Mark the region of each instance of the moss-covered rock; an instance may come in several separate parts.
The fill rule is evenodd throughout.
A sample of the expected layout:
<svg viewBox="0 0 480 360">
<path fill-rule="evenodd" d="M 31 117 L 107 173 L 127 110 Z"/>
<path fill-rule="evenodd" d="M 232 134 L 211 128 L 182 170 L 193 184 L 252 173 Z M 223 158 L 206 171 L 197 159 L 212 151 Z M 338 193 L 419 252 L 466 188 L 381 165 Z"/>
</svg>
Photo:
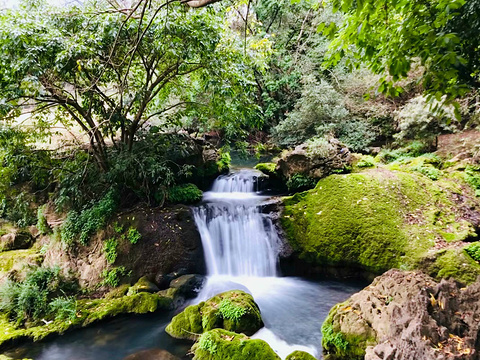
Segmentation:
<svg viewBox="0 0 480 360">
<path fill-rule="evenodd" d="M 378 168 L 359 173 L 343 175 L 332 175 L 319 181 L 316 188 L 284 199 L 285 209 L 281 220 L 291 246 L 302 261 L 317 266 L 350 267 L 363 270 L 375 274 L 379 274 L 393 267 L 412 268 L 421 267 L 434 275 L 446 276 L 447 272 L 436 271 L 423 267 L 425 258 L 437 254 L 441 249 L 461 246 L 462 242 L 475 236 L 475 227 L 468 217 L 462 216 L 459 205 L 454 201 L 456 195 L 464 192 L 461 186 L 452 181 L 443 180 L 433 181 L 422 175 Z M 448 271 L 448 275 L 469 282 L 473 281 L 480 272 L 480 265 L 471 261 L 464 261 L 460 272 Z M 466 276 L 469 271 L 473 276 Z"/>
<path fill-rule="evenodd" d="M 316 358 L 310 354 L 306 352 L 297 350 L 287 356 L 285 360 L 316 360 Z"/>
<path fill-rule="evenodd" d="M 166 332 L 174 338 L 196 340 L 198 335 L 215 328 L 222 328 L 231 331 L 252 335 L 262 327 L 263 323 L 258 306 L 251 295 L 239 290 L 232 290 L 215 296 L 205 302 L 187 307 L 184 311 L 175 316 L 166 328 Z"/>
<path fill-rule="evenodd" d="M 275 176 L 276 174 L 276 164 L 274 163 L 260 163 L 256 165 L 255 168 L 256 169 L 260 171 L 264 174 L 270 176 Z"/>
<path fill-rule="evenodd" d="M 138 280 L 136 284 L 129 288 L 128 291 L 127 295 L 132 295 L 143 292 L 152 293 L 158 292 L 160 290 L 159 289 L 155 284 L 148 280 L 148 278 L 144 276 Z"/>
<path fill-rule="evenodd" d="M 214 329 L 203 334 L 193 346 L 191 351 L 194 355 L 194 360 L 280 360 L 280 358 L 265 341 L 258 339 L 251 339 L 243 334 L 239 334 L 221 329 Z"/>
<path fill-rule="evenodd" d="M 471 360 L 477 359 L 476 349 L 480 336 L 478 332 L 478 320 L 475 314 L 480 314 L 480 283 L 476 282 L 465 288 L 457 282 L 443 280 L 438 282 L 421 272 L 409 272 L 393 269 L 376 278 L 372 284 L 360 292 L 351 296 L 348 300 L 332 308 L 322 327 L 322 344 L 327 360 L 370 360 L 389 357 L 380 357 L 379 354 L 395 354 L 394 359 L 422 359 L 426 360 L 459 358 Z"/>
<path fill-rule="evenodd" d="M 36 326 L 32 326 L 27 328 L 17 327 L 14 323 L 10 322 L 5 314 L 0 314 L 0 350 L 26 340 L 38 341 L 54 334 L 62 334 L 68 330 L 75 328 L 84 327 L 96 322 L 111 318 L 121 314 L 143 314 L 160 310 L 165 310 L 170 309 L 172 300 L 171 298 L 143 292 L 132 296 L 127 296 L 111 299 L 97 299 L 93 300 L 85 299 L 77 301 L 77 309 L 75 318 L 68 320 L 62 320 L 56 319 L 46 323 L 41 322 Z"/>
</svg>

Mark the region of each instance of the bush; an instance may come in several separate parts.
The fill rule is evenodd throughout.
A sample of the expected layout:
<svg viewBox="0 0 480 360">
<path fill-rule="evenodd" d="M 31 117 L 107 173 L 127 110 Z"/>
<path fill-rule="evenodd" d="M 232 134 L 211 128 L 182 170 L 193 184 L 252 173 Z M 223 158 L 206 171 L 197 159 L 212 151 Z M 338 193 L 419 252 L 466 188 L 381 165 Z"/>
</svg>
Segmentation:
<svg viewBox="0 0 480 360">
<path fill-rule="evenodd" d="M 480 197 L 480 168 L 478 167 L 471 166 L 467 166 L 464 173 L 464 178 L 467 183 L 471 186 L 472 186 L 475 191 L 476 195 Z"/>
<path fill-rule="evenodd" d="M 427 153 L 431 150 L 431 146 L 425 142 L 419 141 L 413 141 L 407 146 L 402 148 L 394 149 L 383 148 L 377 156 L 380 162 L 386 163 L 417 157 L 423 154 Z"/>
<path fill-rule="evenodd" d="M 182 185 L 175 186 L 168 190 L 167 198 L 169 202 L 174 204 L 178 203 L 189 204 L 197 202 L 201 200 L 203 195 L 202 191 L 194 184 L 184 184 Z"/>
<path fill-rule="evenodd" d="M 218 168 L 219 173 L 224 173 L 228 172 L 231 164 L 231 158 L 230 154 L 227 150 L 221 149 L 220 149 L 219 153 L 220 157 L 216 164 L 217 164 Z"/>
<path fill-rule="evenodd" d="M 116 260 L 118 253 L 117 255 L 117 250 L 118 242 L 115 238 L 111 238 L 111 239 L 106 240 L 104 246 L 103 251 L 104 249 L 106 259 L 108 263 L 113 264 Z"/>
<path fill-rule="evenodd" d="M 69 297 L 63 296 L 65 297 L 58 297 L 51 301 L 49 304 L 50 313 L 55 314 L 55 319 L 60 320 L 70 320 L 74 319 L 76 315 L 77 303 L 75 297 Z"/>
<path fill-rule="evenodd" d="M 125 267 L 121 266 L 120 267 L 116 267 L 108 270 L 107 269 L 103 270 L 102 275 L 103 279 L 100 285 L 113 287 L 117 287 L 120 283 L 122 277 L 127 276 L 129 273 Z"/>
<path fill-rule="evenodd" d="M 422 165 L 416 165 L 409 168 L 412 171 L 418 172 L 426 176 L 432 180 L 438 180 L 442 173 L 441 171 L 430 165 L 426 165 L 420 164 Z"/>
<path fill-rule="evenodd" d="M 465 250 L 470 257 L 476 261 L 480 263 L 480 242 L 476 242 L 469 245 L 465 248 Z"/>
<path fill-rule="evenodd" d="M 367 156 L 362 156 L 362 157 L 358 162 L 356 165 L 357 167 L 362 168 L 374 167 L 375 165 L 375 159 L 370 155 L 365 155 Z"/>
<path fill-rule="evenodd" d="M 324 137 L 316 137 L 312 138 L 305 142 L 307 146 L 306 151 L 307 155 L 311 157 L 318 157 L 322 158 L 327 157 L 332 150 L 333 149 L 329 141 L 326 137 L 322 136 Z"/>
<path fill-rule="evenodd" d="M 132 244 L 136 244 L 141 238 L 141 234 L 140 233 L 137 229 L 133 227 L 129 227 L 128 231 L 127 232 L 127 237 L 128 241 Z"/>
<path fill-rule="evenodd" d="M 286 185 L 289 191 L 292 192 L 307 190 L 315 187 L 317 180 L 313 179 L 301 174 L 295 174 L 289 178 L 286 183 Z"/>
<path fill-rule="evenodd" d="M 379 131 L 369 122 L 359 119 L 354 118 L 339 122 L 335 126 L 333 130 L 336 137 L 342 142 L 351 150 L 355 152 L 362 152 L 367 151 L 371 143 L 377 138 Z"/>
<path fill-rule="evenodd" d="M 44 214 L 45 206 L 42 206 L 37 209 L 37 224 L 36 226 L 40 233 L 43 235 L 49 234 L 52 231 L 46 219 Z"/>
<path fill-rule="evenodd" d="M 6 312 L 13 319 L 20 323 L 27 320 L 37 320 L 44 316 L 52 315 L 56 315 L 56 311 L 61 311 L 58 306 L 50 306 L 52 302 L 62 294 L 66 292 L 71 292 L 75 290 L 72 282 L 67 280 L 61 275 L 59 267 L 49 268 L 38 267 L 30 271 L 22 282 L 15 282 L 11 280 L 7 280 L 0 288 L 0 310 Z"/>
<path fill-rule="evenodd" d="M 117 199 L 115 192 L 111 190 L 98 202 L 80 212 L 73 210 L 69 212 L 65 221 L 61 229 L 61 238 L 64 243 L 68 245 L 71 245 L 78 239 L 82 245 L 86 245 L 88 242 L 90 237 L 103 227 L 114 213 L 117 207 Z"/>
</svg>

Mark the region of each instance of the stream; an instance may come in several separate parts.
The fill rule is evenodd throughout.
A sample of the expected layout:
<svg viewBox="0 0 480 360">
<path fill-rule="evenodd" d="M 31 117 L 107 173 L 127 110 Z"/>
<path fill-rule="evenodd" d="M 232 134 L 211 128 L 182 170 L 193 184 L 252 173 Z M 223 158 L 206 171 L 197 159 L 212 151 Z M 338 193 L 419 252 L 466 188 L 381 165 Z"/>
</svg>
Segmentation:
<svg viewBox="0 0 480 360">
<path fill-rule="evenodd" d="M 269 215 L 261 212 L 261 205 L 269 196 L 262 196 L 257 186 L 258 172 L 248 169 L 240 169 L 228 175 L 220 176 L 214 183 L 211 191 L 205 192 L 202 204 L 193 209 L 196 223 L 201 236 L 207 267 L 207 281 L 191 304 L 203 301 L 223 291 L 238 289 L 251 293 L 259 306 L 265 326 L 252 337 L 266 340 L 282 359 L 295 350 L 306 351 L 321 359 L 321 325 L 332 306 L 347 299 L 351 295 L 365 286 L 364 282 L 326 281 L 311 281 L 295 277 L 282 277 L 278 270 L 278 258 L 281 242 Z M 165 349 L 184 359 L 190 344 L 170 338 L 164 330 L 174 313 L 124 317 L 67 334 L 48 341 L 25 345 L 7 353 L 14 358 L 28 357 L 41 360 L 98 360 L 102 359 L 121 360 L 126 356 L 144 349 L 155 348 Z"/>
</svg>

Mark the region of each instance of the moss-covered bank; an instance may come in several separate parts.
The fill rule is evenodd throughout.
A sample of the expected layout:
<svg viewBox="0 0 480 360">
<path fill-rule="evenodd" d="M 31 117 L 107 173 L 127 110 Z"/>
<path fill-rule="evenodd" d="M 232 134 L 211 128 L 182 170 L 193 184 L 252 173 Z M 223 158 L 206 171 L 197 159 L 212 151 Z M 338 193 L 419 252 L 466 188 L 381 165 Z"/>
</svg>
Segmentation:
<svg viewBox="0 0 480 360">
<path fill-rule="evenodd" d="M 75 328 L 84 327 L 97 322 L 122 314 L 143 314 L 160 310 L 166 310 L 171 308 L 172 298 L 168 296 L 164 296 L 142 292 L 132 296 L 124 296 L 117 298 L 88 300 L 77 300 L 77 307 L 76 316 L 69 320 L 55 320 L 45 323 L 40 323 L 36 326 L 32 326 L 27 328 L 17 327 L 14 323 L 10 322 L 5 314 L 0 314 L 0 350 L 28 340 L 36 341 L 44 339 L 55 334 L 62 334 L 67 331 Z"/>
<path fill-rule="evenodd" d="M 468 257 L 462 249 L 465 241 L 476 238 L 475 227 L 462 213 L 462 207 L 469 206 L 465 193 L 466 189 L 454 180 L 444 179 L 435 182 L 423 175 L 379 168 L 346 175 L 332 175 L 319 181 L 314 189 L 285 198 L 285 209 L 281 220 L 289 241 L 299 259 L 313 266 L 351 267 L 371 273 L 378 274 L 395 267 L 408 269 L 420 268 L 437 277 L 451 276 L 468 283 L 474 281 L 480 273 L 480 265 Z M 454 200 L 463 197 L 461 205 Z"/>
<path fill-rule="evenodd" d="M 217 295 L 205 302 L 187 307 L 184 311 L 175 316 L 166 328 L 166 332 L 174 338 L 196 340 L 200 334 L 215 328 L 222 328 L 231 331 L 252 335 L 262 327 L 263 323 L 258 306 L 251 295 L 239 290 L 232 290 Z"/>
</svg>

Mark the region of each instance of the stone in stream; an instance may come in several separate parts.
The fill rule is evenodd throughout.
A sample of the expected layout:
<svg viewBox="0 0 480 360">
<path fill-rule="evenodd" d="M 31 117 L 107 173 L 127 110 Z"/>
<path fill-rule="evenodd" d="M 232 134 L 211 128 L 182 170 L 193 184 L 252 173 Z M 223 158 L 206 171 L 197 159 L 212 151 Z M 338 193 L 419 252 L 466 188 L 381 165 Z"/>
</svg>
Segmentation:
<svg viewBox="0 0 480 360">
<path fill-rule="evenodd" d="M 432 360 L 436 359 L 449 360 L 457 359 L 468 360 L 478 360 L 480 345 L 480 280 L 467 287 L 453 281 L 442 280 L 438 283 L 430 277 L 420 272 L 408 272 L 394 269 L 376 278 L 372 284 L 343 303 L 336 305 L 330 312 L 322 327 L 323 338 L 322 343 L 328 360 L 402 360 L 413 359 Z"/>
<path fill-rule="evenodd" d="M 297 350 L 287 356 L 285 360 L 316 360 L 316 358 L 310 354 L 306 352 Z"/>
<path fill-rule="evenodd" d="M 179 358 L 173 355 L 167 351 L 162 349 L 149 349 L 147 350 L 143 350 L 125 357 L 123 360 L 180 360 Z"/>
<path fill-rule="evenodd" d="M 145 276 L 139 279 L 136 284 L 129 288 L 127 295 L 133 295 L 141 292 L 154 293 L 159 291 L 159 289 L 155 284 L 148 280 L 149 279 Z"/>
<path fill-rule="evenodd" d="M 196 340 L 200 334 L 215 328 L 222 328 L 231 331 L 252 335 L 262 327 L 263 323 L 258 306 L 251 295 L 239 290 L 232 290 L 217 295 L 205 302 L 187 307 L 184 311 L 175 316 L 166 328 L 166 332 L 174 338 Z"/>
<path fill-rule="evenodd" d="M 198 291 L 202 286 L 205 280 L 204 276 L 196 274 L 190 274 L 188 275 L 184 275 L 179 277 L 175 279 L 170 282 L 170 288 L 178 289 L 178 293 L 186 298 L 191 298 L 195 297 L 198 293 Z"/>
<path fill-rule="evenodd" d="M 194 355 L 194 360 L 280 360 L 280 358 L 264 340 L 258 339 L 251 339 L 243 334 L 239 334 L 221 329 L 214 329 L 203 334 L 193 346 L 191 351 Z"/>
</svg>

